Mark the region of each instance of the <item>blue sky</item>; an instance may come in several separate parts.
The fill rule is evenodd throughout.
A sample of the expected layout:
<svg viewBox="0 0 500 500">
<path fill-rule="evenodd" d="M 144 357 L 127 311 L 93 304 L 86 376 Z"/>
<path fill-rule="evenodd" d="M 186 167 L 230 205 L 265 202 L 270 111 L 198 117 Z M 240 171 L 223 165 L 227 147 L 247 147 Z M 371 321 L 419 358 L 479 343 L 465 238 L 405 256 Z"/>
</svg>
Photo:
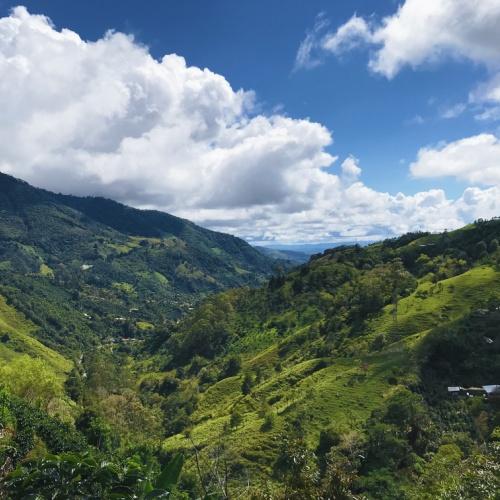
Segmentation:
<svg viewBox="0 0 500 500">
<path fill-rule="evenodd" d="M 333 143 L 317 138 L 314 146 L 338 159 L 326 168 L 343 183 L 340 188 L 332 177 L 324 180 L 320 200 L 316 200 L 313 187 L 307 189 L 313 198 L 308 208 L 300 190 L 274 197 L 261 194 L 268 187 L 252 180 L 252 189 L 262 190 L 240 205 L 233 200 L 218 205 L 192 188 L 193 202 L 185 206 L 141 185 L 142 197 L 129 194 L 133 187 L 123 188 L 123 179 L 113 179 L 122 187 L 111 189 L 109 180 L 98 182 L 93 178 L 83 185 L 68 177 L 67 189 L 53 181 L 46 165 L 37 167 L 12 159 L 5 170 L 48 188 L 88 194 L 106 194 L 131 204 L 168 210 L 214 228 L 232 232 L 253 241 L 307 241 L 357 237 L 369 239 L 411 229 L 437 229 L 456 226 L 478 215 L 491 216 L 495 211 L 498 185 L 496 174 L 500 166 L 496 141 L 498 134 L 497 102 L 476 89 L 489 84 L 495 90 L 499 56 L 490 47 L 499 46 L 483 15 L 471 21 L 472 28 L 466 26 L 432 46 L 422 35 L 420 53 L 409 44 L 396 58 L 377 70 L 368 67 L 380 52 L 398 46 L 397 32 L 382 32 L 389 19 L 409 32 L 422 29 L 407 23 L 416 0 L 402 1 L 404 12 L 395 1 L 368 0 L 347 2 L 288 0 L 254 0 L 250 2 L 223 0 L 204 2 L 198 0 L 133 2 L 40 0 L 22 2 L 31 16 L 39 13 L 50 18 L 55 32 L 68 27 L 86 42 L 100 40 L 108 29 L 133 35 L 135 45 L 143 44 L 156 60 L 173 53 L 185 58 L 187 67 L 206 68 L 225 79 L 235 91 L 242 89 L 256 93 L 246 117 L 279 115 L 297 121 L 305 119 L 324 126 L 333 137 Z M 478 158 L 484 153 L 491 174 L 487 179 L 465 172 L 443 148 L 463 139 L 487 136 Z M 434 29 L 445 33 L 456 17 L 463 19 L 473 1 L 427 0 L 421 0 L 420 9 L 436 19 Z M 382 211 L 371 221 L 371 210 L 366 208 L 366 224 L 358 200 L 364 196 L 363 191 L 351 196 L 353 180 L 375 193 L 373 203 Z M 319 64 L 296 68 L 297 51 L 309 32 L 314 49 L 309 58 Z M 410 167 L 423 147 L 438 153 L 439 169 L 430 161 L 410 173 Z M 348 182 L 342 176 L 341 165 L 351 155 L 363 172 Z M 421 204 L 410 197 L 437 189 L 444 190 L 444 198 Z M 395 196 L 399 191 L 405 194 L 404 207 L 385 206 L 380 192 Z M 500 0 L 484 0 L 481 7 L 495 21 L 500 13 Z M 474 209 L 457 205 L 467 188 L 476 188 Z M 338 29 L 354 18 L 360 20 L 362 28 L 343 35 Z M 342 201 L 342 208 L 326 205 L 325 185 Z M 7 18 L 16 3 L 0 1 L 0 16 Z M 250 183 L 251 159 L 238 184 Z M 335 36 L 336 50 L 325 50 L 327 40 Z M 482 172 L 482 162 L 470 165 L 470 172 Z M 262 176 L 267 166 L 255 166 L 255 177 Z M 325 24 L 320 31 L 312 32 L 318 18 Z M 447 215 L 440 225 L 434 220 L 439 213 Z M 487 110 L 494 119 L 478 119 Z M 302 201 L 292 207 L 287 197 Z M 434 213 L 423 210 L 432 202 Z M 339 222 L 320 224 L 330 217 Z M 95 174 L 95 164 L 84 166 Z M 305 160 L 305 148 L 296 164 Z M 434 7 L 442 2 L 444 14 Z M 315 173 L 311 186 L 320 183 Z M 70 148 L 60 142 L 56 149 Z M 308 222 L 316 229 L 306 230 Z M 56 171 L 60 181 L 62 167 Z M 278 175 L 271 182 L 281 182 Z M 300 224 L 304 230 L 294 230 Z"/>
</svg>

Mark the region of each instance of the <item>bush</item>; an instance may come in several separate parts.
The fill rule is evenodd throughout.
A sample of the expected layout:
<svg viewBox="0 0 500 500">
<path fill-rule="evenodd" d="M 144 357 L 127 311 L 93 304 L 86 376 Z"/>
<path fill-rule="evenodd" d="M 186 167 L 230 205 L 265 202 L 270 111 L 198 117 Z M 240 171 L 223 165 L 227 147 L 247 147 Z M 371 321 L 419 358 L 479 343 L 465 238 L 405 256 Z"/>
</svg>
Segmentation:
<svg viewBox="0 0 500 500">
<path fill-rule="evenodd" d="M 63 390 L 61 381 L 47 364 L 40 359 L 33 359 L 26 355 L 22 355 L 14 359 L 7 364 L 0 368 L 0 378 L 1 384 L 13 394 L 22 398 L 32 405 L 46 409 L 51 401 L 55 398 L 59 398 L 63 396 Z"/>
<path fill-rule="evenodd" d="M 238 356 L 232 356 L 228 358 L 228 359 L 223 370 L 222 378 L 230 377 L 236 375 L 240 372 L 241 368 L 241 358 Z"/>
<path fill-rule="evenodd" d="M 235 428 L 239 426 L 243 421 L 243 417 L 239 411 L 235 410 L 233 410 L 230 416 L 230 420 L 229 424 L 231 428 Z"/>
<path fill-rule="evenodd" d="M 34 498 L 101 498 L 167 498 L 177 484 L 183 463 L 182 455 L 175 456 L 160 472 L 149 463 L 143 463 L 134 456 L 123 463 L 107 460 L 101 457 L 87 454 L 63 454 L 59 456 L 48 456 L 38 461 L 24 464 L 8 475 L 4 483 L 4 488 L 8 497 L 13 499 Z"/>
<path fill-rule="evenodd" d="M 164 396 L 168 396 L 174 393 L 179 390 L 180 384 L 180 380 L 176 378 L 171 375 L 167 375 L 162 381 L 159 388 L 159 393 Z"/>
<path fill-rule="evenodd" d="M 266 413 L 264 417 L 264 421 L 261 427 L 261 431 L 266 432 L 270 431 L 274 427 L 276 418 L 275 417 L 274 413 L 270 411 Z"/>
</svg>

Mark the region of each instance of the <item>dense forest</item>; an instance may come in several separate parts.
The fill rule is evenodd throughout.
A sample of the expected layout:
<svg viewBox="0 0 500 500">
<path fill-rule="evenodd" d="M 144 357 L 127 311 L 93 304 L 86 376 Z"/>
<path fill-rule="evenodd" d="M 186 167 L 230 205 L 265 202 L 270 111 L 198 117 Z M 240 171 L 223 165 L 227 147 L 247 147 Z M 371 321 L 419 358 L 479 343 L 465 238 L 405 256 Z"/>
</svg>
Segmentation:
<svg viewBox="0 0 500 500">
<path fill-rule="evenodd" d="M 138 211 L 104 199 L 67 197 L 38 190 L 7 176 L 0 176 L 0 498 L 67 498 L 442 499 L 497 499 L 500 482 L 500 220 L 478 221 L 460 230 L 440 234 L 414 233 L 370 245 L 336 247 L 290 269 L 290 262 L 273 260 L 236 238 L 204 230 L 188 222 L 159 212 Z"/>
</svg>

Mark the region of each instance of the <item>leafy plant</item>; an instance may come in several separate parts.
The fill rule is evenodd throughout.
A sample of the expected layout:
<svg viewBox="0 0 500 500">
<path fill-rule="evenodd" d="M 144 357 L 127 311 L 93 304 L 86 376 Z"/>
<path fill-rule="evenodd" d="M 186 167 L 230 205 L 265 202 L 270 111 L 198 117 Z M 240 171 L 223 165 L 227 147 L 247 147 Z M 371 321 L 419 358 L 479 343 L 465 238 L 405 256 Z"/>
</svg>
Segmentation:
<svg viewBox="0 0 500 500">
<path fill-rule="evenodd" d="M 155 472 L 151 464 L 146 464 L 134 458 L 129 459 L 123 463 L 115 462 L 88 453 L 82 454 L 67 453 L 60 455 L 49 455 L 38 461 L 21 465 L 3 481 L 2 487 L 9 498 L 15 499 L 36 498 L 50 498 L 54 500 L 85 498 L 134 499 L 168 498 L 175 488 L 179 478 L 183 463 L 183 455 L 177 455 L 159 472 Z"/>
</svg>

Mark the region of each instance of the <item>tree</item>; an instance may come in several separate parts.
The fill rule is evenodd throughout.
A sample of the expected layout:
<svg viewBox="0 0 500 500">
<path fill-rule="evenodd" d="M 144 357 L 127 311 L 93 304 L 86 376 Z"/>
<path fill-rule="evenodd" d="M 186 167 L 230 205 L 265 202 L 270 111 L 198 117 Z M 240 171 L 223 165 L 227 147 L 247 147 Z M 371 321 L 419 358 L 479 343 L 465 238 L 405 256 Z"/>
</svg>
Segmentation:
<svg viewBox="0 0 500 500">
<path fill-rule="evenodd" d="M 159 393 L 164 396 L 168 396 L 174 393 L 179 390 L 180 386 L 180 380 L 175 377 L 171 375 L 166 375 L 162 381 L 159 387 Z"/>
<path fill-rule="evenodd" d="M 283 485 L 285 485 L 284 497 L 288 499 L 295 499 L 299 500 L 314 499 L 318 498 L 319 474 L 315 454 L 309 450 L 303 441 L 299 439 L 289 439 L 285 436 L 282 440 L 281 450 L 274 465 L 274 473 Z"/>
<path fill-rule="evenodd" d="M 237 375 L 240 372 L 241 368 L 241 358 L 238 356 L 234 355 L 229 357 L 226 363 L 223 373 L 224 377 L 229 377 Z"/>
<path fill-rule="evenodd" d="M 399 298 L 401 293 L 404 289 L 405 279 L 408 275 L 408 274 L 403 265 L 401 259 L 396 259 L 391 263 L 389 274 L 391 284 L 392 292 L 393 313 L 394 321 L 397 321 L 398 308 Z"/>
<path fill-rule="evenodd" d="M 229 423 L 231 428 L 235 428 L 239 426 L 242 422 L 243 418 L 241 414 L 238 410 L 234 409 L 231 413 L 230 417 L 230 421 Z"/>
<path fill-rule="evenodd" d="M 85 410 L 77 419 L 75 423 L 76 428 L 84 434 L 90 444 L 97 447 L 100 450 L 109 452 L 117 448 L 121 442 L 118 434 L 112 430 L 110 425 L 106 422 L 94 412 L 90 410 Z"/>
<path fill-rule="evenodd" d="M 82 398 L 84 385 L 83 384 L 82 378 L 78 369 L 74 367 L 69 374 L 66 380 L 65 384 L 65 388 L 66 392 L 73 401 L 80 403 Z"/>
<path fill-rule="evenodd" d="M 243 380 L 241 389 L 243 394 L 246 395 L 250 394 L 254 383 L 253 377 L 248 373 L 246 373 Z"/>
<path fill-rule="evenodd" d="M 426 465 L 415 489 L 415 498 L 428 498 L 429 500 L 435 498 L 443 498 L 443 493 L 455 486 L 458 480 L 457 474 L 460 463 L 462 459 L 462 453 L 459 447 L 454 444 L 447 444 L 441 446 Z"/>
<path fill-rule="evenodd" d="M 131 438 L 136 442 L 144 441 L 160 437 L 162 432 L 161 423 L 161 414 L 158 408 L 150 408 L 144 405 L 137 394 L 131 390 L 126 390 L 121 394 L 112 394 L 101 401 L 100 408 L 100 412 L 107 422 L 111 423 L 119 432 L 122 437 L 126 438 Z"/>
<path fill-rule="evenodd" d="M 487 246 L 485 242 L 483 241 L 481 241 L 477 243 L 476 248 L 476 256 L 477 258 L 481 258 L 484 257 L 487 253 Z"/>
</svg>

